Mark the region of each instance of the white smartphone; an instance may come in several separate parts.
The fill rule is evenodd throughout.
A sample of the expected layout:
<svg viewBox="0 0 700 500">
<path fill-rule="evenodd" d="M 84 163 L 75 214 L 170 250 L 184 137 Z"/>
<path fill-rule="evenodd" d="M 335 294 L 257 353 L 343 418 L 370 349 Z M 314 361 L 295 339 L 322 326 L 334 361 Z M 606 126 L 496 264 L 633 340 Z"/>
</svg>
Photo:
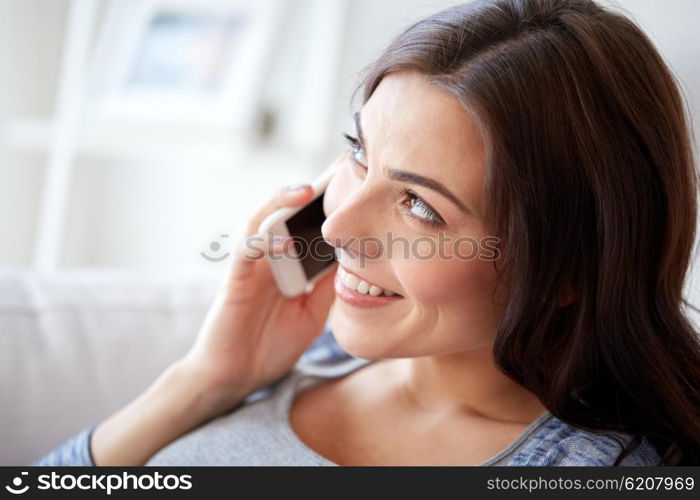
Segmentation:
<svg viewBox="0 0 700 500">
<path fill-rule="evenodd" d="M 315 283 L 331 269 L 335 260 L 335 249 L 322 238 L 321 227 L 326 218 L 323 209 L 324 193 L 336 168 L 331 168 L 312 183 L 314 198 L 303 207 L 285 207 L 276 211 L 263 220 L 257 233 L 265 234 L 269 231 L 276 237 L 287 238 L 291 237 L 294 241 L 294 251 L 267 258 L 279 289 L 283 295 L 293 297 L 310 291 Z"/>
</svg>

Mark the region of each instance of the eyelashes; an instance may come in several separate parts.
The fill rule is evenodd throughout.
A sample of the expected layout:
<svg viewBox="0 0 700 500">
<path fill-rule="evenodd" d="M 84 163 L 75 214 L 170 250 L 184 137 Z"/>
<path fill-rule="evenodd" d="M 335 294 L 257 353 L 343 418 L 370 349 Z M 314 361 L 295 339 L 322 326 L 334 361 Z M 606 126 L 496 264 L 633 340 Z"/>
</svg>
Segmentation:
<svg viewBox="0 0 700 500">
<path fill-rule="evenodd" d="M 408 199 L 408 210 L 404 210 L 408 217 L 413 218 L 423 223 L 427 224 L 436 229 L 445 225 L 445 223 L 436 211 L 416 194 L 416 193 L 405 187 L 400 190 L 400 194 L 404 196 L 404 201 Z M 426 214 L 423 216 L 417 215 L 411 210 L 416 209 L 421 213 Z"/>
<path fill-rule="evenodd" d="M 343 135 L 350 148 L 352 151 L 353 157 L 352 159 L 357 163 L 364 166 L 365 164 L 356 158 L 355 154 L 356 155 L 363 152 L 361 143 L 358 139 L 345 133 Z"/>
<path fill-rule="evenodd" d="M 358 146 L 360 145 L 358 139 L 346 133 L 342 134 L 346 141 L 352 146 Z"/>
<path fill-rule="evenodd" d="M 424 200 L 409 188 L 405 187 L 399 190 L 399 194 L 404 197 L 402 201 L 402 209 L 406 216 L 434 229 L 446 226 L 446 224 L 440 215 Z M 343 136 L 351 149 L 351 160 L 354 164 L 363 168 L 367 169 L 366 161 L 359 160 L 356 155 L 365 155 L 359 139 L 343 132 Z"/>
</svg>

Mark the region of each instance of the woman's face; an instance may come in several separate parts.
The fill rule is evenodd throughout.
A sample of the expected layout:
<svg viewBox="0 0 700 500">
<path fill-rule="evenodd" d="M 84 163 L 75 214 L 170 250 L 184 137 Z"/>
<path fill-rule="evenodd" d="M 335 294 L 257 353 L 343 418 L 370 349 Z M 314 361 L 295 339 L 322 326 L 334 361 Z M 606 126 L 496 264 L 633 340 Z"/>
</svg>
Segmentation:
<svg viewBox="0 0 700 500">
<path fill-rule="evenodd" d="M 322 227 L 323 237 L 338 249 L 339 266 L 367 281 L 402 296 L 381 307 L 359 307 L 336 297 L 332 315 L 332 329 L 339 344 L 356 357 L 374 359 L 438 355 L 483 348 L 493 342 L 502 313 L 502 300 L 495 296 L 496 274 L 493 263 L 495 242 L 485 243 L 487 235 L 481 216 L 484 205 L 484 144 L 476 124 L 458 100 L 447 92 L 430 85 L 426 76 L 413 72 L 398 72 L 385 76 L 359 114 L 360 130 L 355 130 L 355 137 L 362 135 L 361 142 L 342 157 L 324 198 L 324 210 L 327 218 Z M 397 170 L 424 177 L 443 187 L 446 193 L 407 180 L 406 176 L 390 175 L 389 170 Z"/>
</svg>

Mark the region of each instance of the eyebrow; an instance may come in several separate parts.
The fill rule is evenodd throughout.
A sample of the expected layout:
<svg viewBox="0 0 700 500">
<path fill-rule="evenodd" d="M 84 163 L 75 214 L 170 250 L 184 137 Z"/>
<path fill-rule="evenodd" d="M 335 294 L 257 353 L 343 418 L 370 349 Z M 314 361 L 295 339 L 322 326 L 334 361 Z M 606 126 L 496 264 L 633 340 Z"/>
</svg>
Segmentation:
<svg viewBox="0 0 700 500">
<path fill-rule="evenodd" d="M 461 200 L 453 194 L 441 183 L 436 180 L 414 173 L 407 171 L 392 169 L 384 165 L 383 171 L 386 176 L 393 180 L 402 181 L 428 188 L 439 193 L 459 207 L 462 212 L 472 213 Z M 361 125 L 360 112 L 354 112 L 354 122 L 359 141 L 365 151 L 367 150 Z"/>
</svg>

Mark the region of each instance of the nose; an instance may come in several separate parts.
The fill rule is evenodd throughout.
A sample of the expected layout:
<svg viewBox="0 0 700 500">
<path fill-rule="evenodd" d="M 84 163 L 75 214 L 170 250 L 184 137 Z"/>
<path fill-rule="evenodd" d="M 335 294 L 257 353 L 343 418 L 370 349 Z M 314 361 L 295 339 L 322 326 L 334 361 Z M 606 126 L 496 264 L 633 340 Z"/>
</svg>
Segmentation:
<svg viewBox="0 0 700 500">
<path fill-rule="evenodd" d="M 339 249 L 345 249 L 349 255 L 356 255 L 362 258 L 377 259 L 382 253 L 382 241 L 377 235 L 381 222 L 378 218 L 376 210 L 373 210 L 369 192 L 365 189 L 360 189 L 331 211 L 322 225 L 321 230 L 322 235 L 328 244 L 336 248 L 336 255 Z"/>
</svg>

